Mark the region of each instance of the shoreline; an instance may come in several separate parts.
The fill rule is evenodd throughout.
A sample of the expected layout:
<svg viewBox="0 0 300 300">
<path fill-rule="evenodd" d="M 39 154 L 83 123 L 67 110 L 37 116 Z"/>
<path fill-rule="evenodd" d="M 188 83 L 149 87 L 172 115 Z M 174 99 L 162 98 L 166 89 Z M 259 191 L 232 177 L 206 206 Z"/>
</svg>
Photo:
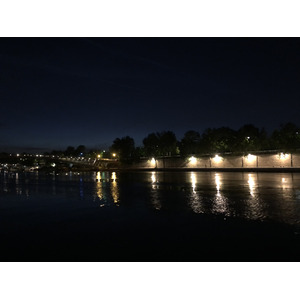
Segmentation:
<svg viewBox="0 0 300 300">
<path fill-rule="evenodd" d="M 123 172 L 247 172 L 264 173 L 262 172 L 269 173 L 300 173 L 300 168 L 129 168 L 123 167 L 125 168 L 90 168 L 92 169 L 85 168 L 81 169 L 77 168 L 73 170 L 59 169 L 51 171 L 43 169 L 37 169 L 33 171 L 21 170 L 8 170 L 0 169 L 0 173 L 5 172 L 16 173 L 20 172 L 29 173 L 39 172 L 48 174 L 55 173 L 62 174 L 60 173 L 79 172 L 77 173 L 84 172 L 84 173 L 91 172 L 116 172 L 114 171 Z"/>
<path fill-rule="evenodd" d="M 143 171 L 162 172 L 166 171 L 168 172 L 172 171 L 176 172 L 185 171 L 183 172 L 189 171 L 196 172 L 194 171 L 203 172 L 270 172 L 279 173 L 283 172 L 290 173 L 300 173 L 300 168 L 120 168 L 116 169 L 107 169 L 107 171 L 111 171 L 115 170 L 120 171 Z"/>
</svg>

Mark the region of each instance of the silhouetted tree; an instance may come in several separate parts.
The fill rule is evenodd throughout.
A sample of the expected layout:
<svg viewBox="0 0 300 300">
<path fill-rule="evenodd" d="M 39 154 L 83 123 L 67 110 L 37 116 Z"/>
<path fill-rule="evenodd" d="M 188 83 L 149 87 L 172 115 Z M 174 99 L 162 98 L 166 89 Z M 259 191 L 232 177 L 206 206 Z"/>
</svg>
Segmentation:
<svg viewBox="0 0 300 300">
<path fill-rule="evenodd" d="M 220 128 L 212 128 L 214 129 L 209 128 L 204 131 L 200 144 L 202 153 L 218 153 L 231 152 L 236 139 L 236 133 L 234 130 L 227 127 L 222 127 Z"/>
<path fill-rule="evenodd" d="M 265 129 L 261 130 L 260 129 L 251 124 L 247 124 L 243 126 L 238 130 L 237 134 L 237 138 L 235 146 L 235 151 L 245 152 L 262 150 L 262 149 L 266 147 L 267 138 L 266 133 L 264 130 Z"/>
<path fill-rule="evenodd" d="M 184 136 L 180 142 L 179 145 L 180 154 L 183 156 L 193 154 L 199 153 L 199 149 L 200 145 L 201 137 L 199 133 L 195 131 L 191 130 L 185 133 Z"/>
<path fill-rule="evenodd" d="M 66 150 L 64 151 L 64 155 L 67 156 L 74 156 L 75 154 L 75 148 L 72 146 L 68 146 Z"/>
<path fill-rule="evenodd" d="M 76 156 L 80 156 L 83 155 L 83 157 L 86 153 L 86 147 L 84 145 L 80 145 L 76 148 L 75 153 Z"/>
<path fill-rule="evenodd" d="M 161 155 L 167 155 L 169 156 L 176 153 L 177 141 L 175 134 L 171 131 L 164 131 L 162 132 L 157 134 L 159 139 L 159 148 Z"/>
<path fill-rule="evenodd" d="M 274 130 L 274 131 L 271 136 L 271 143 L 273 147 L 273 148 L 284 151 L 285 152 L 294 152 L 295 150 L 300 148 L 300 128 L 294 124 L 292 123 L 287 123 L 281 125 L 279 130 Z"/>
<path fill-rule="evenodd" d="M 128 136 L 121 138 L 117 138 L 113 141 L 113 145 L 110 147 L 110 151 L 116 153 L 120 159 L 124 161 L 132 159 L 134 155 L 135 147 L 134 139 Z"/>
<path fill-rule="evenodd" d="M 146 155 L 151 156 L 158 156 L 175 154 L 176 152 L 177 145 L 177 141 L 176 137 L 174 133 L 170 131 L 163 131 L 159 133 L 153 133 L 149 134 L 146 138 L 144 138 L 143 142 Z"/>
<path fill-rule="evenodd" d="M 159 154 L 159 137 L 154 133 L 150 133 L 147 137 L 143 139 L 144 150 L 146 155 L 149 156 L 158 156 Z"/>
</svg>

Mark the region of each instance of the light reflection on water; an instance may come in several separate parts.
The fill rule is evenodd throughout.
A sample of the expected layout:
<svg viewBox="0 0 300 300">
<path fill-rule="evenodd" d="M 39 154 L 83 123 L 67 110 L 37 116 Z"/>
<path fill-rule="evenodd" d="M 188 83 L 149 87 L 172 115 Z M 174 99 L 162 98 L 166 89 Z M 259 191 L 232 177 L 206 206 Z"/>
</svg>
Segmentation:
<svg viewBox="0 0 300 300">
<path fill-rule="evenodd" d="M 300 224 L 300 173 L 278 173 L 204 172 L 138 172 L 134 173 L 126 172 L 106 172 L 100 171 L 93 174 L 66 173 L 58 175 L 54 174 L 46 175 L 37 173 L 17 173 L 1 172 L 0 177 L 0 208 L 5 205 L 1 200 L 7 195 L 12 195 L 29 200 L 34 196 L 38 195 L 41 200 L 44 194 L 51 195 L 58 198 L 62 196 L 70 200 L 78 198 L 83 204 L 92 202 L 98 207 L 123 207 L 130 200 L 131 207 L 151 207 L 156 210 L 173 211 L 192 211 L 199 214 L 214 214 L 260 220 L 271 219 L 287 223 Z M 149 203 L 145 206 L 141 206 L 142 202 Z"/>
<path fill-rule="evenodd" d="M 221 179 L 222 179 L 221 175 L 217 173 L 215 175 L 216 193 L 214 198 L 213 207 L 212 211 L 215 213 L 219 213 L 227 215 L 229 214 L 227 202 L 227 199 L 220 191 L 222 183 Z"/>
<path fill-rule="evenodd" d="M 156 210 L 160 210 L 162 207 L 161 201 L 160 198 L 158 188 L 159 190 L 159 183 L 157 177 L 158 176 L 157 172 L 152 172 L 151 175 L 152 188 L 151 191 L 151 201 L 153 206 Z"/>
</svg>

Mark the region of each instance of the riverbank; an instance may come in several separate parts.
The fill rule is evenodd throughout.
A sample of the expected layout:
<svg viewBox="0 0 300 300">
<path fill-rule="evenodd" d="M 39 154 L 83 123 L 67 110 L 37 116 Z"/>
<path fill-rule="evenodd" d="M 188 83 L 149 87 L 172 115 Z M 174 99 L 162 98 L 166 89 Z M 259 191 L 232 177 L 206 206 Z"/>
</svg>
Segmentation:
<svg viewBox="0 0 300 300">
<path fill-rule="evenodd" d="M 278 172 L 295 173 L 299 173 L 300 172 L 300 168 L 118 168 L 120 169 L 116 169 L 106 170 L 109 171 L 141 171 L 162 172 L 180 172 L 184 171 L 197 172 Z"/>
</svg>

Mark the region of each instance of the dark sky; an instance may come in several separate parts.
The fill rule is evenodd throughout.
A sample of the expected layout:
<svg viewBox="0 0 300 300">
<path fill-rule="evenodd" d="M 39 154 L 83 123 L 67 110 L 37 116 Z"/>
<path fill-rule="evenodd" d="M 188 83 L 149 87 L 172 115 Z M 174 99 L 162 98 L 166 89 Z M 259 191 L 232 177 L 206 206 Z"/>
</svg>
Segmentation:
<svg viewBox="0 0 300 300">
<path fill-rule="evenodd" d="M 89 147 L 108 147 L 116 137 L 129 135 L 135 139 L 137 145 L 141 144 L 144 137 L 149 133 L 164 130 L 173 130 L 179 140 L 187 130 L 193 129 L 203 133 L 204 128 L 227 126 L 236 129 L 249 122 L 259 127 L 264 127 L 270 132 L 282 123 L 290 121 L 299 125 L 300 104 L 300 39 L 278 38 L 100 38 L 0 38 L 0 97 L 1 101 L 0 120 L 0 151 L 20 148 L 63 149 L 69 145 L 83 144 Z"/>
</svg>

